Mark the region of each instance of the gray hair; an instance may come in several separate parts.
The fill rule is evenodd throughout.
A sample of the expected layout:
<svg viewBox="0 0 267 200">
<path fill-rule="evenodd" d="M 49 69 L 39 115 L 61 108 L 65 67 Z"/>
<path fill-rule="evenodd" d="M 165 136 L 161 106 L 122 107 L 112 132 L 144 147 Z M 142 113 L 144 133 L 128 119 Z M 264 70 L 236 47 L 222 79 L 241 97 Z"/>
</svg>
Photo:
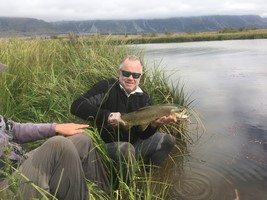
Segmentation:
<svg viewBox="0 0 267 200">
<path fill-rule="evenodd" d="M 126 60 L 135 61 L 139 61 L 141 64 L 142 67 L 142 62 L 140 58 L 141 57 L 139 57 L 135 55 L 129 55 L 123 59 L 119 67 L 120 70 L 122 68 L 125 61 Z"/>
</svg>

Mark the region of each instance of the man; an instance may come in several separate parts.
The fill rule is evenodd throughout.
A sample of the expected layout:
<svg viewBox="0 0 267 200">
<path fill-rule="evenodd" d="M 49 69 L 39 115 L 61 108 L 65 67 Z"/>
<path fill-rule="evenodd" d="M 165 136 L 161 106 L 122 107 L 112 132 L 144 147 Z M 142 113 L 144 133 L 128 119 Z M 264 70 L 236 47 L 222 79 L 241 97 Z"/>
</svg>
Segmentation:
<svg viewBox="0 0 267 200">
<path fill-rule="evenodd" d="M 139 126 L 135 126 L 128 130 L 123 129 L 119 124 L 121 113 L 127 113 L 138 110 L 140 108 L 151 105 L 151 100 L 148 94 L 138 86 L 139 85 L 143 71 L 143 67 L 139 58 L 135 56 L 127 56 L 122 62 L 119 69 L 119 76 L 118 80 L 103 80 L 96 84 L 79 98 L 72 103 L 71 108 L 71 113 L 85 120 L 93 121 L 97 126 L 102 138 L 106 144 L 107 150 L 111 158 L 115 161 L 117 169 L 123 172 L 123 180 L 129 183 L 133 173 L 134 169 L 128 166 L 135 166 L 137 156 L 142 158 L 145 164 L 159 165 L 167 156 L 175 144 L 175 138 L 168 134 L 161 133 L 157 131 L 162 124 L 170 122 L 175 122 L 177 118 L 170 116 L 165 116 L 152 122 L 143 132 Z"/>
<path fill-rule="evenodd" d="M 61 200 L 89 200 L 86 178 L 93 181 L 101 187 L 104 191 L 109 192 L 109 182 L 105 174 L 104 167 L 100 161 L 94 145 L 88 134 L 84 133 L 84 129 L 89 125 L 70 123 L 63 124 L 49 123 L 45 124 L 19 123 L 9 120 L 0 115 L 0 196 L 8 199 L 15 198 L 24 199 L 43 198 L 42 190 L 51 194 Z M 49 138 L 38 148 L 26 154 L 20 144 L 45 138 Z M 16 198 L 11 192 L 13 183 L 7 180 L 13 178 L 18 180 L 19 191 L 13 191 L 17 194 Z M 10 176 L 4 173 L 8 167 L 9 162 L 15 167 L 19 166 L 18 170 L 14 170 Z M 0 64 L 0 73 L 6 68 L 6 65 Z"/>
</svg>

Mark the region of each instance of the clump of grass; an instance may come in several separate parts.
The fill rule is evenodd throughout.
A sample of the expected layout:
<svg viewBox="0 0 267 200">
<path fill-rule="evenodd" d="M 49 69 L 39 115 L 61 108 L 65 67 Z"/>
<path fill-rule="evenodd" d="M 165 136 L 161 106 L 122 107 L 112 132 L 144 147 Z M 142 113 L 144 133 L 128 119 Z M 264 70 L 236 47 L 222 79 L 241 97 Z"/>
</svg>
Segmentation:
<svg viewBox="0 0 267 200">
<path fill-rule="evenodd" d="M 97 36 L 90 38 L 77 38 L 70 34 L 69 38 L 50 40 L 46 40 L 38 39 L 34 40 L 12 39 L 0 40 L 0 62 L 10 65 L 5 73 L 0 74 L 1 78 L 0 87 L 1 92 L 0 101 L 0 113 L 7 117 L 19 122 L 80 122 L 84 122 L 70 114 L 69 108 L 74 99 L 89 88 L 100 79 L 117 77 L 119 64 L 125 56 L 134 53 L 142 56 L 141 52 L 133 52 L 121 41 L 117 42 L 107 37 Z M 141 85 L 151 96 L 154 103 L 172 103 L 189 108 L 191 103 L 190 99 L 185 94 L 184 87 L 179 85 L 175 86 L 168 83 L 168 79 L 162 71 L 158 71 L 155 69 L 149 72 L 145 72 Z M 129 199 L 139 199 L 141 195 L 146 197 L 143 199 L 165 199 L 169 186 L 168 182 L 154 181 L 152 174 L 146 173 L 139 177 L 137 172 L 135 179 L 135 185 L 142 185 L 142 189 L 143 193 L 138 192 L 135 187 L 128 187 L 121 181 L 120 189 L 114 193 L 114 199 L 120 199 L 122 193 L 126 193 Z M 164 131 L 169 131 L 173 134 L 175 132 L 185 138 L 186 125 L 182 123 L 163 127 Z M 93 189 L 90 195 L 92 199 L 109 199 L 101 191 Z M 95 142 L 98 146 L 101 152 L 101 156 L 108 163 L 107 153 L 101 147 L 101 142 L 94 134 Z M 43 141 L 27 144 L 26 148 L 29 150 L 40 145 Z M 92 183 L 88 187 L 95 188 Z M 141 170 L 142 163 L 138 166 Z M 154 194 L 158 194 L 157 198 Z"/>
<path fill-rule="evenodd" d="M 1 112 L 16 120 L 25 121 L 48 121 L 53 120 L 60 121 L 69 119 L 69 106 L 74 97 L 79 95 L 97 81 L 102 78 L 107 77 L 115 77 L 117 72 L 114 69 L 125 54 L 124 47 L 119 47 L 111 44 L 105 40 L 103 41 L 97 38 L 89 43 L 81 40 L 71 38 L 67 40 L 30 40 L 12 39 L 5 41 L 1 41 L 0 50 L 0 56 L 1 62 L 8 64 L 9 68 L 2 76 L 3 81 L 0 85 L 2 92 L 1 99 L 2 103 Z"/>
<path fill-rule="evenodd" d="M 113 183 L 114 179 L 118 179 L 119 185 L 118 183 L 118 188 L 112 195 L 109 199 L 126 200 L 145 199 L 149 200 L 166 199 L 168 188 L 171 186 L 167 182 L 154 179 L 152 167 L 151 165 L 144 164 L 143 160 L 138 160 L 137 167 L 132 179 L 131 184 L 127 185 L 123 180 L 122 174 L 116 170 L 114 175 L 114 169 L 112 163 L 113 163 L 111 159 L 108 155 L 104 146 L 105 145 L 99 134 L 97 129 L 93 129 L 86 131 L 93 139 L 99 154 L 104 164 L 106 169 L 107 169 L 111 179 L 111 183 Z M 104 199 L 108 195 L 102 192 L 104 191 L 99 190 L 95 184 L 90 184 L 89 187 L 94 189 L 92 194 L 95 199 Z M 111 185 L 112 189 L 115 185 Z M 131 163 L 128 164 L 131 166 Z"/>
</svg>

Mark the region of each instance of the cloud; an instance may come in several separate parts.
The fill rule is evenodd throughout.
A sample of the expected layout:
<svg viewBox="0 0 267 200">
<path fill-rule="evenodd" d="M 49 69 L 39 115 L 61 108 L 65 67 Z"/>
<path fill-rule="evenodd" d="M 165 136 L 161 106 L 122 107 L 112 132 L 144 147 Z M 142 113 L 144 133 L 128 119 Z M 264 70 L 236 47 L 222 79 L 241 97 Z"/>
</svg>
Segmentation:
<svg viewBox="0 0 267 200">
<path fill-rule="evenodd" d="M 6 1 L 0 8 L 0 16 L 19 17 L 29 17 L 46 20 L 47 21 L 72 20 L 116 19 L 132 19 L 157 18 L 180 17 L 210 15 L 217 15 L 230 14 L 234 15 L 251 14 L 266 16 L 267 5 L 264 0 L 228 0 L 224 1 L 218 0 L 201 0 L 203 1 L 195 0 L 145 0 L 147 1 L 139 0 L 132 1 L 128 0 L 79 0 L 33 0 L 13 0 L 11 1 Z"/>
</svg>

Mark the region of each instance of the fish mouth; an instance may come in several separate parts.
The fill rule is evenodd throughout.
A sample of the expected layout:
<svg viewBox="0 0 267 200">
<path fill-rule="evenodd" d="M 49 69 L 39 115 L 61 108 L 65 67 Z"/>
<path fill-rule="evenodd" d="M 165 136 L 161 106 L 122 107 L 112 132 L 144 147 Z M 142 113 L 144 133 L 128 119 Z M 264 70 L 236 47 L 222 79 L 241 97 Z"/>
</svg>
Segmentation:
<svg viewBox="0 0 267 200">
<path fill-rule="evenodd" d="M 186 112 L 186 110 L 184 110 L 182 111 L 173 113 L 173 117 L 174 116 L 178 119 L 187 119 L 188 117 L 189 116 L 185 114 Z"/>
</svg>

